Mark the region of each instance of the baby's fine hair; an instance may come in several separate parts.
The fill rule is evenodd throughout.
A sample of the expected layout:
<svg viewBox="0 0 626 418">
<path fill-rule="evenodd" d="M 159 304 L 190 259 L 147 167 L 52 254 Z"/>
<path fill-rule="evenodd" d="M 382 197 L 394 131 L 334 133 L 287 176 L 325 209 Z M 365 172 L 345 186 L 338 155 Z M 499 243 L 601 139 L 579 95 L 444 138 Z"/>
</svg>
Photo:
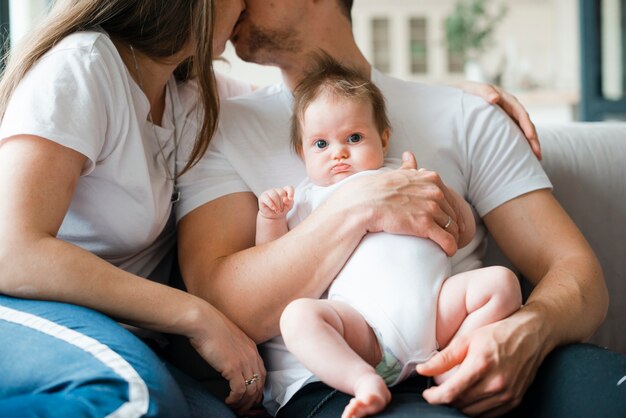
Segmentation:
<svg viewBox="0 0 626 418">
<path fill-rule="evenodd" d="M 313 68 L 304 77 L 301 83 L 295 88 L 293 93 L 294 97 L 293 112 L 291 123 L 291 141 L 292 147 L 297 154 L 301 156 L 302 146 L 302 120 L 309 105 L 322 94 L 329 94 L 335 97 L 371 103 L 375 125 L 381 135 L 385 130 L 390 129 L 390 123 L 387 114 L 384 96 L 373 82 L 354 68 L 342 65 L 325 53 L 319 53 L 314 56 Z"/>
</svg>

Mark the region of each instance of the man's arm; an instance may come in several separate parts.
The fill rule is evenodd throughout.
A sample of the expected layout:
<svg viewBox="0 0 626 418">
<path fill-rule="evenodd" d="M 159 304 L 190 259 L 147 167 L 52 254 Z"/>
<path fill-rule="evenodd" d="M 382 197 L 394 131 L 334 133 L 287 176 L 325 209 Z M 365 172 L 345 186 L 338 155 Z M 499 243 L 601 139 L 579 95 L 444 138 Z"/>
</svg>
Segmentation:
<svg viewBox="0 0 626 418">
<path fill-rule="evenodd" d="M 294 299 L 302 297 L 318 298 L 329 285 L 366 232 L 385 232 L 426 237 L 438 243 L 450 255 L 456 251 L 459 210 L 453 197 L 434 172 L 416 170 L 414 157 L 407 155 L 402 169 L 357 179 L 342 187 L 295 228 L 276 240 L 255 247 L 255 225 L 258 209 L 256 196 L 249 192 L 231 194 L 214 200 L 192 210 L 179 221 L 179 259 L 186 286 L 191 293 L 212 303 L 257 342 L 262 342 L 279 334 L 279 317 L 286 305 Z M 450 215 L 454 222 L 447 230 L 442 229 Z"/>
<path fill-rule="evenodd" d="M 258 209 L 256 197 L 251 193 L 237 193 L 219 198 L 196 209 L 184 217 L 179 223 L 179 257 L 186 286 L 190 292 L 209 301 L 242 328 L 244 332 L 257 342 L 262 342 L 279 334 L 278 324 L 281 312 L 289 302 L 299 297 L 320 297 L 363 236 L 358 217 L 345 214 L 328 218 L 323 222 L 316 222 L 317 213 L 313 214 L 297 227 L 278 239 L 255 247 L 255 223 Z"/>
<path fill-rule="evenodd" d="M 541 190 L 523 195 L 504 204 L 487 214 L 484 220 L 495 240 L 504 253 L 535 286 L 526 304 L 516 313 L 506 319 L 482 328 L 472 334 L 454 341 L 428 362 L 417 367 L 422 374 L 438 374 L 461 362 L 458 372 L 441 386 L 431 388 L 424 392 L 424 397 L 431 403 L 451 403 L 469 415 L 498 416 L 518 405 L 544 359 L 551 350 L 560 345 L 584 340 L 590 337 L 603 320 L 608 306 L 608 296 L 601 268 L 592 250 L 580 232 L 549 191 Z"/>
</svg>

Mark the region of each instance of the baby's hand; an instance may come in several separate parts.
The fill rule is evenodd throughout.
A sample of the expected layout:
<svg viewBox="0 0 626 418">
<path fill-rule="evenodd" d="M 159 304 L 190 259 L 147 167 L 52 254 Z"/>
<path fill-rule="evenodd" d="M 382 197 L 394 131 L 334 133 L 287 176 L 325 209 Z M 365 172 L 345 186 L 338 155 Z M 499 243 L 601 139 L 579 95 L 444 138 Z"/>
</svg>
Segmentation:
<svg viewBox="0 0 626 418">
<path fill-rule="evenodd" d="M 271 219 L 277 219 L 286 216 L 287 212 L 293 207 L 294 189 L 292 186 L 286 186 L 282 188 L 271 189 L 263 192 L 259 198 L 259 212 L 263 217 Z"/>
</svg>

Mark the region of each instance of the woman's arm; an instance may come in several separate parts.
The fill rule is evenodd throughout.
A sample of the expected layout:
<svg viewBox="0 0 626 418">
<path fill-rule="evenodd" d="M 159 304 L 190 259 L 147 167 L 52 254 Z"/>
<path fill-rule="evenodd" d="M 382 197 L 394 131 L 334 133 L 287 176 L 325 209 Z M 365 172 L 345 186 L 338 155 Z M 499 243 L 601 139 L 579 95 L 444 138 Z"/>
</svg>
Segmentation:
<svg viewBox="0 0 626 418">
<path fill-rule="evenodd" d="M 209 301 L 237 324 L 255 341 L 262 342 L 279 334 L 279 317 L 286 305 L 298 297 L 317 298 L 324 292 L 366 232 L 385 232 L 430 237 L 450 254 L 455 253 L 458 234 L 458 209 L 452 196 L 435 173 L 413 169 L 416 165 L 414 159 L 407 154 L 404 169 L 357 179 L 350 182 L 335 193 L 300 224 L 277 240 L 254 247 L 257 201 L 253 193 L 238 193 L 225 196 L 200 206 L 182 218 L 179 223 L 179 258 L 185 283 L 190 292 Z M 452 216 L 453 224 L 446 231 L 442 228 Z"/>
<path fill-rule="evenodd" d="M 67 211 L 86 157 L 77 152 L 42 138 L 31 136 L 21 136 L 3 140 L 0 144 L 0 192 L 6 198 L 0 199 L 0 293 L 16 297 L 59 301 L 81 305 L 95 309 L 121 321 L 148 329 L 187 336 L 200 354 L 230 382 L 232 391 L 228 401 L 235 409 L 245 408 L 262 396 L 260 390 L 253 394 L 245 385 L 241 376 L 264 375 L 264 369 L 253 342 L 223 315 L 205 301 L 192 295 L 131 274 L 115 267 L 85 250 L 55 238 Z"/>
<path fill-rule="evenodd" d="M 465 338 L 457 339 L 428 362 L 417 367 L 420 373 L 429 375 L 438 374 L 460 363 L 459 371 L 442 385 L 426 390 L 423 395 L 430 403 L 451 403 L 470 415 L 498 416 L 518 405 L 541 363 L 550 351 L 560 345 L 584 340 L 590 337 L 604 319 L 608 305 L 608 295 L 601 268 L 593 252 L 580 232 L 549 191 L 541 190 L 521 196 L 502 205 L 485 216 L 484 220 L 495 240 L 504 253 L 535 286 L 526 304 L 517 312 L 505 320 L 483 327 Z"/>
</svg>

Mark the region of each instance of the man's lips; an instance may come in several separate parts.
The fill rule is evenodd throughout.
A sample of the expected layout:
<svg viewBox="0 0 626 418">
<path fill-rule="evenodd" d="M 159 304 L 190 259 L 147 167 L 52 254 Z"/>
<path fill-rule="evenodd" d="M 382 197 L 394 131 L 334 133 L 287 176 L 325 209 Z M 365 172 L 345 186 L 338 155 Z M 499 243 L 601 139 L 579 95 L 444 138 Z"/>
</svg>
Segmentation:
<svg viewBox="0 0 626 418">
<path fill-rule="evenodd" d="M 245 11 L 240 14 L 240 15 L 233 28 L 233 31 L 230 38 L 231 42 L 235 42 L 237 40 L 238 36 L 238 31 L 240 24 L 245 17 L 246 13 L 246 11 Z"/>
</svg>

